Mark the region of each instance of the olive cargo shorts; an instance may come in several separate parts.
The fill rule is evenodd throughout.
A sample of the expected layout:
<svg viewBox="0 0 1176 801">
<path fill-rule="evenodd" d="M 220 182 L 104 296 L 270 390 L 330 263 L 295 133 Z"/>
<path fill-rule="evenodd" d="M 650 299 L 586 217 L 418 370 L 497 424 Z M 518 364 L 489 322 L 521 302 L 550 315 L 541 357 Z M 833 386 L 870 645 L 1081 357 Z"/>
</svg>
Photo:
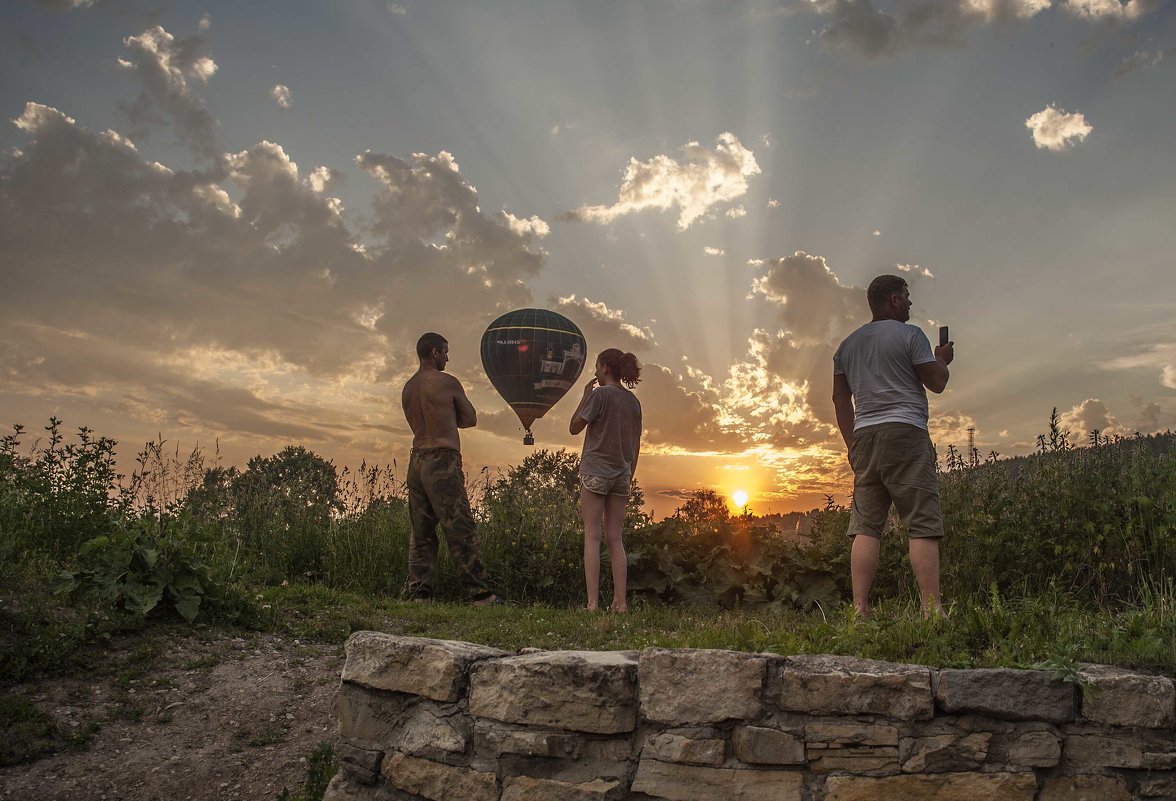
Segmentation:
<svg viewBox="0 0 1176 801">
<path fill-rule="evenodd" d="M 854 486 L 848 535 L 852 537 L 861 534 L 876 538 L 881 536 L 892 501 L 899 517 L 911 536 L 937 538 L 944 535 L 934 449 L 927 430 L 904 423 L 881 423 L 855 431 L 853 444 L 849 451 L 849 458 L 854 475 Z"/>
<path fill-rule="evenodd" d="M 467 591 L 472 595 L 483 595 L 490 592 L 475 523 L 466 491 L 460 452 L 449 448 L 421 448 L 412 450 L 407 476 L 408 501 L 412 532 L 410 542 L 408 572 L 408 593 L 415 597 L 431 597 L 432 583 L 439 547 L 435 526 L 441 524 L 453 563 Z"/>
</svg>

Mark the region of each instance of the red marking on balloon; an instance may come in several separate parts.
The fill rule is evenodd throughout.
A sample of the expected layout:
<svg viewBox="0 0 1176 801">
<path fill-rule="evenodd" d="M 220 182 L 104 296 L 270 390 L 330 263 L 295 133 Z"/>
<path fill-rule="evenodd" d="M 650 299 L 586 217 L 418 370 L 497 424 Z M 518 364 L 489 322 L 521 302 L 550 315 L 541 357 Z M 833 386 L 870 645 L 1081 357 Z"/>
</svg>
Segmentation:
<svg viewBox="0 0 1176 801">
<path fill-rule="evenodd" d="M 518 345 L 518 351 L 521 352 L 525 352 L 529 349 L 529 345 L 525 343 L 522 343 Z"/>
</svg>

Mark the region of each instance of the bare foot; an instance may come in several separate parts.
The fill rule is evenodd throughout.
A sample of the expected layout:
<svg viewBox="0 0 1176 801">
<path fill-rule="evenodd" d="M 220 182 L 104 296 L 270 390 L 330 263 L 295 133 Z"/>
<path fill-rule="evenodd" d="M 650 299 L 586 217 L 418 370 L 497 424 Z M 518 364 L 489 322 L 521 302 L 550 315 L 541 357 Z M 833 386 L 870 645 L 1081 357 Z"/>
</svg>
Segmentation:
<svg viewBox="0 0 1176 801">
<path fill-rule="evenodd" d="M 614 605 L 610 607 L 610 611 L 620 614 L 627 613 L 627 606 L 618 606 Z"/>
<path fill-rule="evenodd" d="M 507 602 L 493 594 L 491 594 L 486 596 L 473 601 L 472 602 L 472 606 L 479 607 L 503 605 Z"/>
</svg>

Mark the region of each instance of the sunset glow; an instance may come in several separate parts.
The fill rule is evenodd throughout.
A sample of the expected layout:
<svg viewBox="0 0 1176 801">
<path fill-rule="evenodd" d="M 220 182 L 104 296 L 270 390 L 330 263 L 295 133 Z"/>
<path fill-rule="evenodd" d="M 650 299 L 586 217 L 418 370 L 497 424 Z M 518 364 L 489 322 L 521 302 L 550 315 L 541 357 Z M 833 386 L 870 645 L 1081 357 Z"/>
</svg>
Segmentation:
<svg viewBox="0 0 1176 801">
<path fill-rule="evenodd" d="M 1174 15 L 1165 3 L 988 3 L 942 0 L 929 15 L 896 0 L 854 4 L 789 0 L 721 2 L 510 0 L 486 4 L 366 1 L 301 4 L 297 15 L 228 2 L 146 4 L 42 0 L 2 5 L 0 116 L 0 412 L 38 435 L 50 416 L 118 440 L 121 459 L 159 435 L 185 453 L 198 445 L 229 467 L 296 443 L 342 465 L 407 463 L 411 439 L 398 400 L 421 332 L 440 331 L 451 343 L 448 370 L 464 384 L 479 419 L 460 434 L 466 474 L 498 476 L 539 448 L 580 450 L 568 422 L 601 350 L 615 346 L 640 358 L 644 434 L 637 476 L 649 510 L 669 515 L 700 487 L 760 515 L 845 502 L 852 480 L 831 400 L 832 355 L 840 340 L 870 318 L 864 287 L 880 272 L 905 276 L 914 302 L 911 322 L 930 336 L 946 323 L 957 346 L 948 391 L 930 398 L 930 429 L 940 457 L 973 441 L 980 456 L 1031 453 L 1055 406 L 1071 439 L 1176 429 L 1176 294 L 1171 277 L 1176 196 Z M 533 428 L 536 446 L 522 445 L 520 424 L 482 371 L 478 348 L 484 328 L 503 312 L 536 306 L 561 313 L 584 331 L 590 358 L 573 388 Z"/>
</svg>

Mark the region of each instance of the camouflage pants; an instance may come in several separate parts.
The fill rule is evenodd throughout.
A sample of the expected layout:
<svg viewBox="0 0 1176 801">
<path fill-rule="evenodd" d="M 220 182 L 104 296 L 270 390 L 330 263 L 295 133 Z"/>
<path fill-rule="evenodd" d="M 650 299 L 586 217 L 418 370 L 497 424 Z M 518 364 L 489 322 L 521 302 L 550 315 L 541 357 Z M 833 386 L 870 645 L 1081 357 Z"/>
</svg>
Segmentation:
<svg viewBox="0 0 1176 801">
<path fill-rule="evenodd" d="M 433 590 L 432 583 L 439 547 L 436 528 L 440 523 L 454 565 L 468 593 L 473 596 L 484 595 L 490 592 L 484 567 L 477 529 L 466 492 L 460 452 L 449 448 L 417 448 L 412 450 L 407 476 L 409 508 L 412 530 L 410 543 L 408 593 L 415 597 L 431 597 Z"/>
</svg>

